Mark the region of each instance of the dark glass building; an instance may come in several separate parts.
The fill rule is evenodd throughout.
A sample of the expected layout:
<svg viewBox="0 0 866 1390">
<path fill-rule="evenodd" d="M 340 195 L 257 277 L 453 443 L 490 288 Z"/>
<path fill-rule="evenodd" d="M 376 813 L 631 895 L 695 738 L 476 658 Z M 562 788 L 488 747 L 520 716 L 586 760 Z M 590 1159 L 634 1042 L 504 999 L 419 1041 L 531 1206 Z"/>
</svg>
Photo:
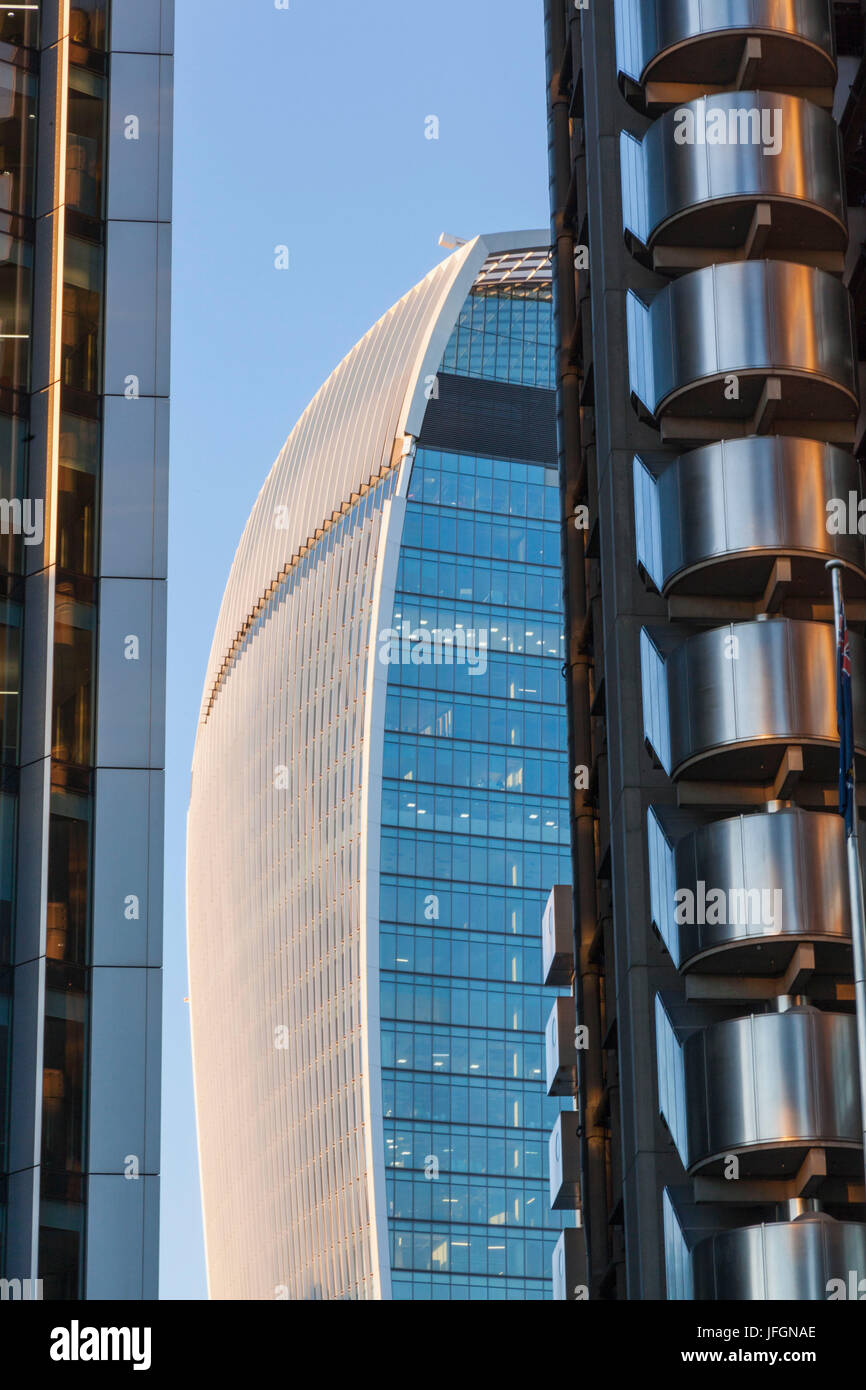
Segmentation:
<svg viewBox="0 0 866 1390">
<path fill-rule="evenodd" d="M 167 476 L 172 2 L 166 0 L 44 0 L 0 10 L 0 555 L 2 782 L 0 793 L 0 1276 L 3 1297 L 139 1298 L 156 1296 L 158 1203 L 164 629 Z"/>
</svg>

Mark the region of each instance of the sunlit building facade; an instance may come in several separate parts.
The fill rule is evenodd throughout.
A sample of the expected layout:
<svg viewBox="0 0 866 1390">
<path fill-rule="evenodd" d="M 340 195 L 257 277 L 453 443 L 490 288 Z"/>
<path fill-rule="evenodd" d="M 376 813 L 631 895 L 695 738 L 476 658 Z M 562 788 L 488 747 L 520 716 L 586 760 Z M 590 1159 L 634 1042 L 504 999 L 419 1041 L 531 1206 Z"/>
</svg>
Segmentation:
<svg viewBox="0 0 866 1390">
<path fill-rule="evenodd" d="M 544 998 L 538 930 L 548 888 L 569 873 L 559 490 L 551 344 L 551 281 L 545 235 L 479 237 L 453 253 L 378 323 L 335 371 L 300 420 L 262 489 L 235 559 L 214 639 L 194 760 L 189 820 L 188 921 L 195 1082 L 210 1294 L 217 1299 L 532 1299 L 550 1297 L 551 1254 L 561 1227 L 574 1214 L 549 1211 L 546 1145 L 560 1103 L 549 1100 L 544 1078 Z"/>
<path fill-rule="evenodd" d="M 172 0 L 45 0 L 0 10 L 0 752 L 0 1270 L 5 1298 L 153 1298 L 157 1287 L 161 956 L 162 794 L 168 411 Z"/>
</svg>

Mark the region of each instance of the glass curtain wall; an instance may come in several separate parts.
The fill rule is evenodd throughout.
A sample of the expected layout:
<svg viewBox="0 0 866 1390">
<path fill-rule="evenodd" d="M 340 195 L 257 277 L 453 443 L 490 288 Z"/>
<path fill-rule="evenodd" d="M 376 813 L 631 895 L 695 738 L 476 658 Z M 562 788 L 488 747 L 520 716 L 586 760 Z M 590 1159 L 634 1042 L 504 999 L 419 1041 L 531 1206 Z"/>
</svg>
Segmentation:
<svg viewBox="0 0 866 1390">
<path fill-rule="evenodd" d="M 384 763 L 380 910 L 382 1050 L 385 1151 L 393 1291 L 395 1299 L 538 1299 L 550 1296 L 551 1255 L 560 1228 L 574 1217 L 549 1211 L 546 1143 L 561 1103 L 545 1095 L 543 1033 L 551 995 L 541 987 L 539 924 L 549 886 L 570 880 L 559 487 L 556 469 L 534 461 L 420 448 L 413 464 L 398 574 L 392 629 L 400 634 L 399 658 L 389 664 Z M 547 389 L 552 385 L 550 284 L 471 294 L 445 353 L 442 372 Z"/>
<path fill-rule="evenodd" d="M 102 362 L 105 230 L 104 209 L 107 91 L 107 4 L 80 0 L 70 11 L 66 193 L 61 336 L 61 407 L 55 535 L 55 592 L 47 926 L 39 1270 L 46 1300 L 81 1297 L 86 1163 L 85 1141 L 91 908 L 94 734 L 96 673 L 98 514 L 102 437 Z"/>
<path fill-rule="evenodd" d="M 0 1268 L 4 1267 L 6 1191 L 8 1159 L 8 1096 L 12 1011 L 12 967 L 19 748 L 20 685 L 25 542 L 29 535 L 39 539 L 40 515 L 28 493 L 28 456 L 33 254 L 34 248 L 34 197 L 39 35 L 38 13 L 31 11 L 0 12 Z"/>
</svg>

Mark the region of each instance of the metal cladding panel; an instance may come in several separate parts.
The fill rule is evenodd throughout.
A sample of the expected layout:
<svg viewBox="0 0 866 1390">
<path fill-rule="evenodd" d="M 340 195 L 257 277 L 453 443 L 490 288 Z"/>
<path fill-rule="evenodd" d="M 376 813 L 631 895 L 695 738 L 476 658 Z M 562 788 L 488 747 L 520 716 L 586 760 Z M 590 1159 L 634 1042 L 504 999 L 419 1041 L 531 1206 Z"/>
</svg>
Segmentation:
<svg viewBox="0 0 866 1390">
<path fill-rule="evenodd" d="M 826 1216 L 810 1216 L 788 1223 L 775 1223 L 720 1232 L 697 1243 L 690 1256 L 693 1298 L 697 1300 L 768 1300 L 825 1301 L 830 1297 L 849 1297 L 862 1298 L 861 1281 L 866 1280 L 866 1226 L 860 1223 L 836 1221 Z"/>
<path fill-rule="evenodd" d="M 823 1013 L 808 1007 L 729 1020 L 692 1031 L 681 1042 L 659 996 L 656 1010 L 660 1106 L 684 1167 L 690 1172 L 723 1155 L 779 1145 L 856 1146 L 861 1140 L 855 1019 L 850 1015 Z"/>
<path fill-rule="evenodd" d="M 563 1111 L 557 1118 L 549 1138 L 549 1181 L 551 1210 L 577 1210 L 580 1206 L 580 1161 L 579 1120 L 576 1111 Z"/>
<path fill-rule="evenodd" d="M 363 1098 L 361 862 L 363 735 L 367 700 L 365 655 L 374 619 L 374 585 L 383 511 L 371 492 L 361 517 L 350 514 L 282 585 L 227 679 L 196 747 L 188 833 L 188 931 L 195 1082 L 210 1297 L 273 1298 L 284 1287 L 292 1298 L 370 1298 L 375 1289 L 365 1148 L 367 1119 Z"/>
<path fill-rule="evenodd" d="M 842 942 L 850 940 L 850 912 L 844 822 L 840 815 L 794 810 L 739 816 L 713 822 L 686 835 L 671 848 L 651 808 L 648 837 L 653 918 L 679 970 L 707 951 L 780 936 Z M 720 890 L 726 895 L 725 911 L 709 913 L 722 921 L 676 922 L 676 893 L 687 889 L 698 903 L 703 883 L 705 892 Z"/>
<path fill-rule="evenodd" d="M 159 1180 L 153 1176 L 143 1176 L 135 1180 L 116 1175 L 95 1174 L 89 1178 L 87 1188 L 87 1240 L 88 1256 L 86 1294 L 87 1300 L 126 1301 L 148 1301 L 158 1298 L 158 1266 Z"/>
<path fill-rule="evenodd" d="M 564 1229 L 557 1242 L 552 1259 L 553 1289 L 553 1301 L 582 1301 L 588 1299 L 586 1248 L 585 1231 L 579 1227 Z"/>
<path fill-rule="evenodd" d="M 816 72 L 824 72 L 826 80 L 832 81 L 835 53 L 829 0 L 710 0 L 615 0 L 615 14 L 617 61 L 620 72 L 636 82 L 644 80 L 648 69 L 674 49 L 676 64 L 674 80 L 685 82 L 696 79 L 704 73 L 696 64 L 712 62 L 712 57 L 694 51 L 702 39 L 705 47 L 723 31 L 737 31 L 730 37 L 739 39 L 739 48 L 747 35 L 763 33 L 780 37 L 789 36 L 818 51 L 815 56 Z"/>
<path fill-rule="evenodd" d="M 174 0 L 112 0 L 111 18 L 112 22 L 111 39 L 113 52 L 144 53 L 169 53 L 173 52 Z"/>
<path fill-rule="evenodd" d="M 168 457 L 169 402 L 145 396 L 135 401 L 112 396 L 104 401 L 104 435 L 101 508 L 103 521 L 100 538 L 101 556 L 100 572 L 103 578 L 165 578 L 167 566 Z"/>
<path fill-rule="evenodd" d="M 736 623 L 694 634 L 672 649 L 666 659 L 646 629 L 642 632 L 644 728 L 647 739 L 668 774 L 676 776 L 683 764 L 729 746 L 789 741 L 838 745 L 835 690 L 836 673 L 835 632 L 829 624 L 783 619 Z M 860 752 L 866 751 L 866 642 L 852 632 L 849 637 L 853 676 L 855 745 Z"/>
<path fill-rule="evenodd" d="M 746 227 L 756 199 L 774 205 L 774 219 L 782 219 L 794 246 L 803 245 L 808 228 L 814 227 L 822 249 L 847 246 L 846 209 L 838 129 L 829 113 L 805 100 L 773 92 L 750 91 L 716 95 L 685 103 L 654 121 L 641 142 L 625 132 L 621 136 L 621 173 L 624 226 L 647 247 L 659 240 L 705 245 L 708 229 L 724 245 L 726 214 L 733 217 L 735 208 L 715 209 L 711 223 L 706 217 L 693 221 L 694 235 L 680 225 L 685 214 L 706 208 L 708 203 L 747 201 Z M 690 117 L 698 137 L 707 132 L 714 139 L 677 140 Z M 778 147 L 770 154 L 770 138 L 778 138 Z"/>
<path fill-rule="evenodd" d="M 125 579 L 103 579 L 100 584 L 100 610 L 98 652 L 99 700 L 96 723 L 97 766 L 132 769 L 164 766 L 165 614 L 166 594 L 163 582 Z"/>
<path fill-rule="evenodd" d="M 576 1087 L 577 1067 L 575 1002 L 573 996 L 563 996 L 556 999 L 549 1015 L 545 1031 L 545 1062 L 547 1094 L 573 1097 Z"/>
<path fill-rule="evenodd" d="M 680 455 L 657 474 L 638 456 L 634 462 L 637 557 L 660 592 L 667 593 L 685 574 L 718 561 L 749 554 L 804 554 L 824 560 L 837 557 L 862 574 L 866 572 L 866 546 L 862 535 L 830 532 L 828 504 L 837 499 L 848 509 L 851 494 L 861 495 L 860 469 L 852 455 L 837 447 L 812 440 L 781 436 L 752 436 L 716 443 Z"/>
<path fill-rule="evenodd" d="M 92 970 L 92 1008 L 90 1024 L 90 1084 L 99 1102 L 90 1108 L 88 1135 L 88 1163 L 90 1173 L 158 1175 L 160 1154 L 159 1097 L 161 1040 L 161 971 L 152 969 L 97 967 Z M 132 1186 L 138 1179 L 132 1175 L 127 1180 Z"/>
<path fill-rule="evenodd" d="M 548 986 L 571 986 L 574 969 L 574 948 L 572 890 L 570 885 L 555 885 L 550 891 L 542 919 L 542 982 Z"/>
<path fill-rule="evenodd" d="M 854 416 L 858 389 L 851 299 L 844 284 L 829 273 L 804 265 L 774 260 L 715 264 L 682 276 L 661 290 L 648 306 L 631 290 L 628 296 L 629 367 L 632 392 L 654 416 L 663 412 L 674 393 L 686 393 L 716 378 L 732 374 L 794 373 L 822 388 L 829 387 L 840 399 L 839 408 L 844 416 L 846 399 Z"/>
<path fill-rule="evenodd" d="M 168 396 L 170 304 L 170 230 L 165 224 L 148 221 L 111 221 L 107 230 L 104 394 L 123 396 Z"/>
<path fill-rule="evenodd" d="M 163 842 L 164 777 L 159 771 L 99 769 L 96 779 L 94 861 L 93 866 L 93 922 L 92 963 L 101 966 L 160 966 L 162 957 L 162 859 L 152 851 Z"/>
<path fill-rule="evenodd" d="M 171 91 L 163 89 L 160 79 L 161 58 L 153 53 L 121 53 L 113 56 L 109 120 L 108 188 L 108 216 L 110 220 L 168 220 L 171 207 L 160 208 L 160 162 L 166 143 L 161 137 L 166 121 L 165 101 L 171 101 Z M 137 129 L 130 125 L 130 117 L 137 119 Z"/>
</svg>

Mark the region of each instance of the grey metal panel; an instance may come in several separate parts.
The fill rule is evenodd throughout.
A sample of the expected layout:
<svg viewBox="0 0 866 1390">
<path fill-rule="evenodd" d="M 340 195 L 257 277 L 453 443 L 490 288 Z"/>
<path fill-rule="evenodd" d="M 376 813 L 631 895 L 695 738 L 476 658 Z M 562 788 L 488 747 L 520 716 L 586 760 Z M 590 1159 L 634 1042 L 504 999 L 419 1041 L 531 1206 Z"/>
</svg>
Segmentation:
<svg viewBox="0 0 866 1390">
<path fill-rule="evenodd" d="M 676 775 L 684 763 L 728 746 L 780 741 L 837 745 L 835 690 L 835 633 L 829 624 L 781 619 L 735 623 L 692 635 L 665 654 L 646 628 L 642 633 L 643 705 L 645 734 L 668 775 Z M 866 644 L 856 633 L 849 634 L 854 688 L 854 728 L 856 749 L 866 752 Z"/>
<path fill-rule="evenodd" d="M 42 543 L 24 546 L 24 572 L 29 576 L 40 572 L 47 567 L 51 540 L 51 529 L 48 523 L 48 507 L 45 500 L 51 496 L 48 469 L 49 450 L 48 441 L 49 421 L 48 417 L 49 391 L 42 390 L 30 396 L 30 446 L 28 462 L 27 490 L 31 500 L 43 500 L 45 521 Z"/>
<path fill-rule="evenodd" d="M 56 214 L 52 213 L 37 220 L 35 226 L 32 332 L 32 350 L 30 372 L 30 387 L 33 392 L 39 392 L 51 383 L 53 365 L 50 354 L 50 328 L 52 308 L 52 288 L 54 281 L 53 243 Z"/>
<path fill-rule="evenodd" d="M 16 963 L 22 963 L 44 954 L 47 895 L 47 855 L 50 803 L 50 760 L 45 758 L 23 766 L 20 771 L 18 803 L 16 897 L 16 923 L 13 941 Z"/>
<path fill-rule="evenodd" d="M 820 399 L 821 415 L 830 410 L 833 418 L 854 419 L 857 413 L 857 360 L 850 295 L 844 285 L 829 273 L 804 265 L 774 260 L 717 264 L 686 274 L 660 291 L 648 306 L 631 290 L 627 301 L 630 389 L 654 417 L 663 414 L 677 392 L 676 414 L 684 413 L 698 389 L 728 374 L 795 374 L 806 406 Z M 738 414 L 736 400 L 723 402 L 732 416 Z M 740 413 L 745 416 L 753 410 L 744 397 Z M 703 399 L 697 413 L 706 408 Z"/>
<path fill-rule="evenodd" d="M 101 571 L 102 577 L 164 578 L 166 570 L 167 497 L 168 493 L 168 402 L 150 397 L 131 400 L 112 396 L 105 401 L 102 489 Z"/>
<path fill-rule="evenodd" d="M 546 1086 L 548 1095 L 573 1097 L 576 1093 L 577 1067 L 575 1002 L 573 996 L 560 996 L 555 1001 L 548 1018 L 545 1033 Z"/>
<path fill-rule="evenodd" d="M 834 557 L 866 575 L 866 542 L 862 535 L 829 532 L 827 503 L 840 498 L 847 508 L 851 492 L 861 497 L 860 470 L 853 456 L 840 448 L 813 440 L 770 435 L 723 441 L 682 454 L 661 470 L 656 470 L 637 457 L 633 460 L 637 557 L 660 592 L 667 593 L 693 571 L 736 556 L 764 554 L 769 557 L 799 553 L 823 562 Z"/>
<path fill-rule="evenodd" d="M 615 0 L 616 47 L 619 71 L 639 83 L 647 78 L 662 59 L 671 58 L 664 77 L 679 82 L 697 81 L 713 70 L 713 57 L 716 56 L 715 83 L 719 83 L 719 47 L 725 31 L 738 31 L 731 34 L 741 52 L 743 39 L 753 33 L 788 37 L 799 52 L 786 45 L 779 53 L 779 61 L 792 63 L 794 73 L 807 69 L 800 80 L 832 82 L 835 74 L 833 30 L 828 0 L 794 0 L 781 6 L 776 0 Z M 734 61 L 731 77 L 737 72 Z"/>
<path fill-rule="evenodd" d="M 37 117 L 38 131 L 38 148 L 52 150 L 55 142 L 60 55 L 61 51 L 56 45 L 47 43 L 47 35 L 43 32 L 44 47 L 40 57 L 39 100 Z M 53 158 L 37 158 L 35 206 L 37 220 L 52 212 L 56 205 L 54 187 L 55 167 Z M 44 27 L 48 15 L 40 16 Z M 37 222 L 37 237 L 40 232 Z M 42 8 L 50 10 L 50 6 Z"/>
<path fill-rule="evenodd" d="M 158 1243 L 157 1223 L 159 1198 L 159 1178 L 148 1175 L 137 1180 L 128 1180 L 120 1176 L 95 1174 L 89 1177 L 87 1189 L 87 1260 L 85 1297 L 89 1300 L 133 1301 L 150 1300 L 157 1298 L 156 1270 Z"/>
<path fill-rule="evenodd" d="M 687 245 L 725 244 L 725 224 L 737 215 L 736 202 L 747 204 L 740 217 L 747 231 L 756 200 L 771 203 L 774 221 L 781 223 L 782 245 L 845 249 L 848 238 L 841 154 L 837 128 L 830 114 L 808 101 L 774 92 L 748 91 L 717 95 L 682 104 L 652 123 L 641 142 L 624 132 L 621 138 L 621 173 L 624 226 L 649 248 L 659 240 Z M 719 113 L 725 133 L 738 137 L 725 143 L 678 143 L 675 137 L 684 113 L 690 113 L 701 132 L 710 111 Z M 767 112 L 781 141 L 777 152 L 769 155 L 761 142 L 753 143 L 754 129 L 746 125 L 747 143 L 742 139 L 749 112 L 757 112 L 758 132 Z M 771 246 L 779 236 L 774 226 Z M 714 204 L 707 218 L 707 204 Z"/>
<path fill-rule="evenodd" d="M 172 234 L 170 225 L 159 223 L 157 230 L 157 267 L 155 324 L 156 340 L 156 396 L 168 398 L 170 392 L 171 328 L 171 286 Z"/>
<path fill-rule="evenodd" d="M 7 1217 L 4 1267 L 2 1273 L 9 1278 L 29 1279 L 36 1277 L 38 1262 L 39 1207 L 39 1168 L 31 1167 L 9 1173 L 7 1180 Z"/>
<path fill-rule="evenodd" d="M 163 291 L 164 268 L 159 259 L 160 229 L 156 223 L 115 221 L 107 224 L 105 345 L 105 393 L 111 395 L 123 395 L 129 388 L 128 377 L 138 378 L 138 393 L 144 397 L 167 393 L 167 377 L 162 392 L 157 391 L 157 371 L 162 379 L 168 368 L 155 359 L 169 325 L 158 321 L 169 313 Z M 166 246 L 170 241 L 170 230 L 164 228 Z"/>
<path fill-rule="evenodd" d="M 159 167 L 161 130 L 164 134 L 160 108 L 160 59 L 154 55 L 121 53 L 113 56 L 109 111 L 108 196 L 108 220 L 159 220 Z M 138 119 L 138 139 L 126 138 L 132 128 L 127 124 L 130 116 Z"/>
<path fill-rule="evenodd" d="M 162 0 L 161 11 L 161 29 L 160 50 L 166 54 L 173 53 L 174 47 L 175 0 Z"/>
<path fill-rule="evenodd" d="M 172 215 L 173 142 L 171 136 L 173 121 L 174 59 L 163 55 L 160 59 L 159 71 L 160 93 L 160 120 L 161 124 L 159 146 L 158 177 L 158 197 L 159 219 L 164 222 L 170 220 Z"/>
<path fill-rule="evenodd" d="M 161 959 L 161 923 L 162 895 L 160 846 L 163 817 L 163 775 L 157 772 L 102 769 L 97 773 L 93 887 L 93 964 L 117 966 L 159 966 Z"/>
<path fill-rule="evenodd" d="M 558 1238 L 552 1257 L 553 1301 L 569 1301 L 582 1300 L 588 1298 L 588 1288 L 585 1231 L 580 1227 L 565 1228 Z"/>
<path fill-rule="evenodd" d="M 173 23 L 173 0 L 112 0 L 111 29 L 111 45 L 112 53 L 122 52 L 143 54 L 158 53 L 170 53 L 172 49 Z"/>
<path fill-rule="evenodd" d="M 158 1116 L 159 1066 L 159 1002 L 162 972 L 140 968 L 95 967 L 92 972 L 90 1040 L 90 1093 L 99 1100 L 89 1108 L 89 1170 L 93 1173 L 123 1174 L 134 1159 L 140 1174 L 159 1172 L 159 1129 Z"/>
<path fill-rule="evenodd" d="M 697 1243 L 691 1253 L 692 1297 L 698 1300 L 798 1300 L 826 1301 L 833 1281 L 842 1281 L 848 1298 L 852 1272 L 856 1289 L 866 1277 L 866 1224 L 837 1221 L 823 1214 L 806 1216 L 795 1221 L 752 1226 L 717 1233 Z"/>
<path fill-rule="evenodd" d="M 844 822 L 841 816 L 797 809 L 733 817 L 708 824 L 682 837 L 673 847 L 669 845 L 651 808 L 648 814 L 648 840 L 653 918 L 679 970 L 706 952 L 751 940 L 760 943 L 781 935 L 808 940 L 850 940 L 850 915 Z M 675 919 L 675 892 L 686 889 L 698 896 L 701 881 L 706 891 L 722 889 L 733 911 L 724 911 L 725 918 L 735 914 L 743 920 L 714 923 L 677 923 Z M 761 920 L 761 912 L 753 912 L 754 898 L 744 912 L 741 891 L 780 891 L 781 916 L 772 926 Z"/>
<path fill-rule="evenodd" d="M 570 986 L 574 970 L 574 950 L 572 892 L 571 885 L 553 885 L 548 896 L 542 919 L 542 983 L 548 986 Z"/>
<path fill-rule="evenodd" d="M 44 989 L 45 957 L 17 966 L 13 973 L 12 1056 L 9 1113 L 9 1171 L 26 1169 L 39 1163 L 41 1151 L 41 1124 L 44 1023 Z"/>
<path fill-rule="evenodd" d="M 163 974 L 161 968 L 150 968 L 143 972 L 146 978 L 146 1070 L 144 1084 L 145 1130 L 145 1159 L 148 1173 L 159 1173 L 161 1152 L 161 1117 Z"/>
<path fill-rule="evenodd" d="M 691 1172 L 720 1156 L 782 1146 L 854 1147 L 861 1141 L 859 1096 L 857 1082 L 856 1021 L 852 1015 L 824 1013 L 809 1007 L 732 1019 L 689 1031 L 681 1040 L 660 996 L 656 997 L 657 1051 L 660 1107 L 684 1167 Z"/>
<path fill-rule="evenodd" d="M 52 570 L 28 577 L 25 588 L 24 624 L 21 677 L 20 761 L 22 765 L 49 756 L 51 735 L 49 709 L 53 665 L 52 646 L 54 587 Z"/>
<path fill-rule="evenodd" d="M 161 582 L 113 579 L 101 581 L 98 667 L 97 760 L 98 767 L 136 768 L 162 767 L 164 755 L 165 617 L 165 585 Z"/>
<path fill-rule="evenodd" d="M 166 578 L 168 573 L 168 540 L 170 403 L 168 399 L 156 398 L 156 415 L 154 471 L 153 528 L 153 576 L 159 578 Z"/>
<path fill-rule="evenodd" d="M 580 1208 L 580 1143 L 578 1135 L 579 1121 L 577 1113 L 568 1109 L 557 1116 L 549 1137 L 549 1174 L 550 1206 L 552 1210 L 575 1210 Z"/>
</svg>

